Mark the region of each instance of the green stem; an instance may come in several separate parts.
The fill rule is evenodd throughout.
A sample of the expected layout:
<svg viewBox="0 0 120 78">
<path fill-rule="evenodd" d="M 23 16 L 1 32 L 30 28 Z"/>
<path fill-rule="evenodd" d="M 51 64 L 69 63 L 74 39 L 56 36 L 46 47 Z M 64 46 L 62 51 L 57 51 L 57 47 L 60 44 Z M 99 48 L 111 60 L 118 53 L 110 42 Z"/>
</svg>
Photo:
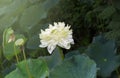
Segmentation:
<svg viewBox="0 0 120 78">
<path fill-rule="evenodd" d="M 1 62 L 0 63 L 0 68 L 3 69 L 4 69 L 4 68 Z"/>
<path fill-rule="evenodd" d="M 29 78 L 33 78 L 31 75 L 27 62 L 26 56 L 24 48 L 24 46 L 22 46 L 22 50 L 24 59 L 26 63 L 26 70 Z"/>
<path fill-rule="evenodd" d="M 1 50 L 0 55 L 0 65 L 2 69 L 4 69 L 3 62 L 3 53 L 1 48 L 0 52 Z"/>
<path fill-rule="evenodd" d="M 61 56 L 62 60 L 64 60 L 64 55 L 62 49 L 59 47 L 57 47 L 58 50 Z"/>
<path fill-rule="evenodd" d="M 17 63 L 18 64 L 19 63 L 19 59 L 17 54 L 16 51 L 15 44 L 14 47 L 14 51 Z"/>
<path fill-rule="evenodd" d="M 120 78 L 120 74 L 117 68 L 116 70 L 117 75 L 118 73 L 118 78 Z"/>
</svg>

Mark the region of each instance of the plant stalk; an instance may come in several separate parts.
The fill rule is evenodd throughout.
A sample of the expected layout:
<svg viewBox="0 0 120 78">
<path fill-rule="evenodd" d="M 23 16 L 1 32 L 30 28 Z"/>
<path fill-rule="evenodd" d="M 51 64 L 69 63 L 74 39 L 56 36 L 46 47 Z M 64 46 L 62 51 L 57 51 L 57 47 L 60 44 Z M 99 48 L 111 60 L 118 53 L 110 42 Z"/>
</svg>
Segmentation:
<svg viewBox="0 0 120 78">
<path fill-rule="evenodd" d="M 17 63 L 18 65 L 19 61 L 19 58 L 16 52 L 16 49 L 14 44 L 14 51 Z"/>
<path fill-rule="evenodd" d="M 61 56 L 62 60 L 64 60 L 64 55 L 62 49 L 59 47 L 57 47 L 58 50 Z"/>
<path fill-rule="evenodd" d="M 24 59 L 26 63 L 26 70 L 29 78 L 33 78 L 31 75 L 28 65 L 25 52 L 24 47 L 25 46 L 22 46 L 22 50 Z"/>
<path fill-rule="evenodd" d="M 117 75 L 118 73 L 118 78 L 120 78 L 120 74 L 117 68 L 116 70 Z"/>
</svg>

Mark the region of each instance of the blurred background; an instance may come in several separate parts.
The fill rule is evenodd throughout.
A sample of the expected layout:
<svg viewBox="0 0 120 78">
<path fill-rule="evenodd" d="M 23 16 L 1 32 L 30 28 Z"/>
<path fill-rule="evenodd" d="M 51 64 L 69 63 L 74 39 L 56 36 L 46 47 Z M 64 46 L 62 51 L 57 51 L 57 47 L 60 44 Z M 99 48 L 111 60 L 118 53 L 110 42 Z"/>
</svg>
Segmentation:
<svg viewBox="0 0 120 78">
<path fill-rule="evenodd" d="M 116 41 L 116 46 L 118 47 L 117 54 L 119 54 L 120 52 L 120 0 L 0 0 L 0 48 L 1 52 L 0 56 L 0 60 L 3 65 L 5 65 L 5 68 L 0 67 L 1 78 L 3 76 L 7 74 L 15 68 L 14 63 L 13 65 L 14 59 L 9 60 L 5 59 L 2 53 L 2 49 L 3 35 L 4 30 L 11 27 L 15 32 L 16 33 L 22 34 L 26 37 L 27 41 L 25 45 L 25 48 L 27 55 L 28 58 L 37 58 L 37 57 L 42 55 L 43 56 L 48 55 L 48 52 L 44 49 L 39 48 L 40 41 L 39 36 L 40 30 L 45 28 L 48 27 L 48 24 L 52 24 L 55 22 L 64 22 L 67 24 L 71 25 L 71 29 L 73 29 L 73 36 L 75 41 L 75 45 L 69 50 L 73 50 L 81 48 L 83 49 L 91 43 L 94 36 L 100 35 L 104 35 L 107 39 L 111 39 Z M 116 71 L 115 71 L 108 77 L 104 77 L 107 78 L 118 78 Z M 65 55 L 66 54 L 66 50 L 64 50 Z M 20 54 L 19 57 L 23 57 Z M 97 78 L 103 78 L 101 76 Z"/>
</svg>

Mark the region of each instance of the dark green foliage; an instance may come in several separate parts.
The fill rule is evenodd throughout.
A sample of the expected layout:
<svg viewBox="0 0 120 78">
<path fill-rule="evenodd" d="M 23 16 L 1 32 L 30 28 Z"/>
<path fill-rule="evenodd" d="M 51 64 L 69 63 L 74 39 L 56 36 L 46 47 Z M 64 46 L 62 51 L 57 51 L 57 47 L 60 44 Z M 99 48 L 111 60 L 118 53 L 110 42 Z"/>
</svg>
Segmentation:
<svg viewBox="0 0 120 78">
<path fill-rule="evenodd" d="M 110 38 L 110 39 L 113 39 L 117 41 L 119 47 L 120 46 L 120 34 L 119 33 L 120 33 L 120 9 L 118 9 L 119 7 L 117 8 L 117 6 L 115 7 L 116 8 L 116 12 L 114 12 L 113 16 L 111 17 L 111 20 L 109 24 L 107 27 L 110 31 L 106 33 L 106 37 Z M 120 3 L 119 1 L 118 3 Z M 115 0 L 116 1 L 116 0 Z M 114 2 L 114 1 L 113 2 Z M 116 5 L 117 5 L 117 4 Z"/>
<path fill-rule="evenodd" d="M 119 43 L 120 45 L 120 33 L 119 35 L 120 31 L 120 4 L 119 6 L 120 2 L 119 0 L 108 0 L 107 4 L 108 2 L 108 5 L 104 8 L 105 9 L 101 11 L 103 12 L 100 12 L 98 16 L 103 19 L 103 24 L 107 27 L 105 29 L 107 30 L 106 35 L 107 38 L 116 40 L 117 41 L 117 45 L 120 46 Z"/>
<path fill-rule="evenodd" d="M 19 78 L 30 78 L 29 75 L 30 73 L 31 77 L 32 78 L 46 78 L 48 76 L 49 72 L 47 71 L 49 71 L 47 66 L 45 62 L 43 60 L 35 59 L 28 59 L 30 60 L 25 60 L 21 62 L 18 64 L 17 63 L 17 68 L 12 72 L 5 77 L 6 78 L 16 78 L 14 77 Z M 26 64 L 28 68 L 26 70 Z"/>
<path fill-rule="evenodd" d="M 113 6 L 109 6 L 105 8 L 98 16 L 100 18 L 104 20 L 110 18 L 116 10 Z"/>
<path fill-rule="evenodd" d="M 98 73 L 99 76 L 106 77 L 110 77 L 111 73 L 117 69 L 120 65 L 120 61 L 119 63 L 120 59 L 120 55 L 116 55 L 116 51 L 117 49 L 115 45 L 115 42 L 111 40 L 107 40 L 102 36 L 98 36 L 94 38 L 93 41 L 89 46 L 86 53 L 87 53 L 87 54 L 90 58 L 94 59 L 97 64 L 98 68 L 99 68 Z"/>
<path fill-rule="evenodd" d="M 120 5 L 120 0 L 111 0 L 111 2 L 116 9 L 120 10 L 120 6 L 119 3 Z"/>
<path fill-rule="evenodd" d="M 95 78 L 96 77 L 96 73 L 95 75 L 97 68 L 96 70 L 96 65 L 94 61 L 90 60 L 88 57 L 81 55 L 75 55 L 77 56 L 73 56 L 64 60 L 63 62 L 58 65 L 52 70 L 51 69 L 50 76 L 49 78 Z"/>
</svg>

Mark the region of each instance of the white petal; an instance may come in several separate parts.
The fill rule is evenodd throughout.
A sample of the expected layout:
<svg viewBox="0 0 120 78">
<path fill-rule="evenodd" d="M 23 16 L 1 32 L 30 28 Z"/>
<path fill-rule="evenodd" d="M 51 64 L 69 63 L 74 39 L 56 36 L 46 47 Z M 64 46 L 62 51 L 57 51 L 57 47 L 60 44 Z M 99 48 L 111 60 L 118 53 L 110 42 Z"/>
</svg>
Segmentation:
<svg viewBox="0 0 120 78">
<path fill-rule="evenodd" d="M 39 47 L 44 48 L 48 46 L 46 45 L 43 44 L 39 45 Z"/>
<path fill-rule="evenodd" d="M 73 40 L 71 43 L 71 44 L 75 44 Z"/>
<path fill-rule="evenodd" d="M 64 48 L 66 49 L 70 49 L 70 43 L 64 40 L 63 43 Z"/>
<path fill-rule="evenodd" d="M 62 40 L 62 42 L 59 42 L 58 45 L 63 48 L 68 49 L 70 49 L 71 45 L 70 47 L 70 43 L 65 40 Z"/>
<path fill-rule="evenodd" d="M 44 32 L 41 28 L 41 33 L 43 33 Z"/>
<path fill-rule="evenodd" d="M 50 23 L 49 26 L 49 28 L 52 28 L 53 27 Z"/>
<path fill-rule="evenodd" d="M 67 37 L 68 39 L 72 39 L 72 35 L 68 35 Z"/>
<path fill-rule="evenodd" d="M 40 40 L 41 44 L 40 43 L 39 47 L 43 48 L 48 46 L 48 43 L 43 40 Z"/>
<path fill-rule="evenodd" d="M 59 42 L 58 45 L 59 46 L 63 48 L 64 48 L 64 46 L 62 42 Z"/>
<path fill-rule="evenodd" d="M 70 49 L 71 45 L 69 44 L 67 44 L 66 49 Z"/>
<path fill-rule="evenodd" d="M 53 50 L 55 49 L 56 45 L 49 45 L 47 48 L 49 53 L 52 54 Z"/>
<path fill-rule="evenodd" d="M 69 30 L 69 35 L 72 35 L 72 30 Z"/>
<path fill-rule="evenodd" d="M 54 21 L 54 26 L 58 26 L 59 25 L 55 22 Z"/>
<path fill-rule="evenodd" d="M 69 43 L 74 44 L 74 40 L 72 39 L 68 39 Z"/>
<path fill-rule="evenodd" d="M 70 26 L 66 26 L 65 29 L 68 30 L 70 29 Z"/>
<path fill-rule="evenodd" d="M 58 22 L 58 24 L 59 26 L 64 28 L 65 24 L 64 22 Z"/>
</svg>

